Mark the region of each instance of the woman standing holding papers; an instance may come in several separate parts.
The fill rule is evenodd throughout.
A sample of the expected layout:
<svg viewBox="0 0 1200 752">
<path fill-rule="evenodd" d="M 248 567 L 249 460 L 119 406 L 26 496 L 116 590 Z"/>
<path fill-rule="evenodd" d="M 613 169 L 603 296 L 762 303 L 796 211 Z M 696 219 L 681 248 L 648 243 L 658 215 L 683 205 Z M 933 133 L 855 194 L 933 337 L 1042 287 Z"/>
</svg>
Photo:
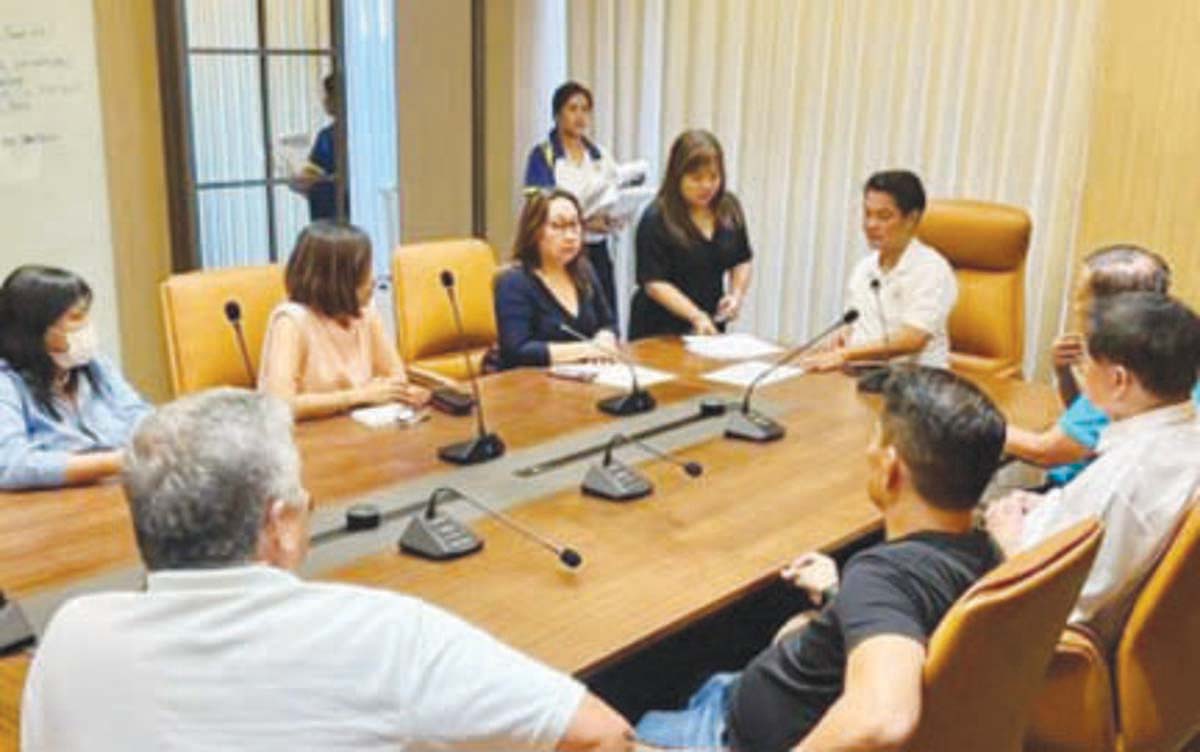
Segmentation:
<svg viewBox="0 0 1200 752">
<path fill-rule="evenodd" d="M 289 300 L 273 310 L 264 341 L 258 382 L 260 389 L 289 401 L 298 420 L 342 413 L 358 406 L 394 402 L 422 405 L 429 400 L 429 391 L 409 383 L 402 362 L 372 301 L 373 285 L 370 240 L 359 228 L 346 224 L 318 220 L 302 231 L 286 267 L 285 284 Z"/>
<path fill-rule="evenodd" d="M 574 195 L 583 209 L 583 241 L 587 256 L 596 274 L 602 294 L 610 310 L 616 313 L 614 270 L 608 245 L 608 234 L 618 228 L 606 209 L 610 204 L 605 198 L 615 197 L 619 181 L 618 168 L 607 152 L 586 137 L 591 122 L 593 99 L 591 91 L 579 82 L 569 81 L 559 86 L 553 94 L 552 105 L 555 125 L 544 142 L 534 147 L 528 157 L 524 185 L 527 193 L 549 188 L 561 188 Z"/>
<path fill-rule="evenodd" d="M 726 190 L 723 152 L 717 139 L 705 130 L 688 130 L 678 137 L 671 148 L 666 174 L 654 203 L 644 213 L 637 230 L 637 278 L 640 288 L 633 300 L 630 327 L 630 339 L 666 334 L 715 334 L 738 316 L 750 282 L 752 254 L 741 207 L 735 196 Z"/>
<path fill-rule="evenodd" d="M 92 292 L 86 281 L 66 270 L 32 265 L 15 269 L 0 288 L 0 489 L 54 487 L 91 482 L 122 471 L 122 450 L 140 419 L 150 411 L 150 406 L 132 389 L 113 365 L 97 355 L 98 339 L 90 315 Z"/>
<path fill-rule="evenodd" d="M 495 308 L 498 327 L 501 367 L 538 366 L 585 360 L 609 360 L 616 345 L 613 317 L 588 258 L 582 251 L 582 229 L 579 205 L 572 193 L 560 189 L 530 194 L 521 214 L 513 254 L 519 265 L 508 269 L 498 277 L 495 290 Z M 593 341 L 579 342 L 562 328 L 564 324 Z"/>
</svg>

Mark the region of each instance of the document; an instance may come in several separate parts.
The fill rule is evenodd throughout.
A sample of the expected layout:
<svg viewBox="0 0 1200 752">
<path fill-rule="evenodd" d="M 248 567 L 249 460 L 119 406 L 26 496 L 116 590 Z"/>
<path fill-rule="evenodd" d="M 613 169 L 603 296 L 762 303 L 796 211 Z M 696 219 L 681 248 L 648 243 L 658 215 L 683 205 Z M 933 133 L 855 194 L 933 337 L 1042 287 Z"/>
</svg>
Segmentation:
<svg viewBox="0 0 1200 752">
<path fill-rule="evenodd" d="M 415 409 L 407 405 L 398 403 L 389 403 L 381 405 L 361 408 L 351 411 L 350 416 L 356 421 L 368 427 L 375 428 L 400 425 L 405 426 L 417 424 L 429 418 L 429 410 Z"/>
<path fill-rule="evenodd" d="M 627 390 L 632 388 L 630 369 L 622 363 L 604 364 L 582 364 L 565 364 L 552 367 L 548 372 L 553 377 L 582 381 Z M 643 388 L 675 379 L 673 374 L 641 366 L 635 366 L 639 385 Z"/>
<path fill-rule="evenodd" d="M 708 358 L 722 360 L 739 360 L 756 358 L 781 352 L 783 348 L 752 335 L 743 333 L 730 333 L 717 335 L 687 335 L 683 337 L 686 349 L 690 352 Z"/>
<path fill-rule="evenodd" d="M 703 375 L 707 380 L 745 388 L 772 365 L 763 361 L 751 360 L 730 365 Z M 805 368 L 785 365 L 780 367 L 763 380 L 760 385 L 770 384 L 805 374 Z"/>
</svg>

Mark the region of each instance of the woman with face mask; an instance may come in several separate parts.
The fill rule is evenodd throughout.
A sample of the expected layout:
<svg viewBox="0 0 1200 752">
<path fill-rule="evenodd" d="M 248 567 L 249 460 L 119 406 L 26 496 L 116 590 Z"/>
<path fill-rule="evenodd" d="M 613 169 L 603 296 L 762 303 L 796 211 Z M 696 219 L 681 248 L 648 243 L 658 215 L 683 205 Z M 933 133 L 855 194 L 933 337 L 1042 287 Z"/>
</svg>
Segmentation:
<svg viewBox="0 0 1200 752">
<path fill-rule="evenodd" d="M 0 489 L 9 490 L 83 484 L 121 472 L 122 451 L 139 419 L 150 411 L 150 406 L 130 387 L 113 364 L 97 354 L 98 339 L 90 315 L 92 291 L 84 280 L 67 270 L 29 264 L 13 271 L 0 288 Z"/>
<path fill-rule="evenodd" d="M 423 406 L 430 397 L 428 390 L 408 382 L 405 368 L 372 300 L 374 288 L 370 240 L 362 230 L 351 225 L 322 220 L 309 225 L 300 235 L 286 267 L 285 286 L 289 300 L 272 311 L 263 345 L 258 388 L 290 402 L 297 420 L 343 413 L 358 406 L 397 402 Z"/>
</svg>

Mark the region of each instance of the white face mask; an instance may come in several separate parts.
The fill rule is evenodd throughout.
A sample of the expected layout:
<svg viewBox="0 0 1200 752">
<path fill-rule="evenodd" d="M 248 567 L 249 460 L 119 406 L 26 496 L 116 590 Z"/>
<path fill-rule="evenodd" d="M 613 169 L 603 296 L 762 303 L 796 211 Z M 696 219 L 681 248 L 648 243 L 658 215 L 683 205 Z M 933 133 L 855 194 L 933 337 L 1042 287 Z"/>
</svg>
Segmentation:
<svg viewBox="0 0 1200 752">
<path fill-rule="evenodd" d="M 91 362 L 96 357 L 98 348 L 98 337 L 93 323 L 89 321 L 84 326 L 66 333 L 67 349 L 61 352 L 50 353 L 50 357 L 59 368 L 65 371 L 83 366 Z"/>
</svg>

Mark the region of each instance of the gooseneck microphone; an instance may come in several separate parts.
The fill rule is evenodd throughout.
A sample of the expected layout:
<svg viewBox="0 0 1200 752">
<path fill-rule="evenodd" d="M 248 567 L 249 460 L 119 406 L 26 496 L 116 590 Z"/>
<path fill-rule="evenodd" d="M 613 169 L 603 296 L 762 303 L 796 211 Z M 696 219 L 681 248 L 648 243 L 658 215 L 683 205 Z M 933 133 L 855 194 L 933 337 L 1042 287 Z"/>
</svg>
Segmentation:
<svg viewBox="0 0 1200 752">
<path fill-rule="evenodd" d="M 627 501 L 643 497 L 652 492 L 653 484 L 643 475 L 633 468 L 613 458 L 613 449 L 622 444 L 632 444 L 659 459 L 678 466 L 692 479 L 703 475 L 703 465 L 694 461 L 682 460 L 633 436 L 617 433 L 607 443 L 601 463 L 591 466 L 582 481 L 582 491 L 587 494 L 610 500 Z"/>
<path fill-rule="evenodd" d="M 816 345 L 838 329 L 852 323 L 858 319 L 859 313 L 856 309 L 849 309 L 834 323 L 806 342 L 787 351 L 747 385 L 739 410 L 732 413 L 725 430 L 725 437 L 757 442 L 766 442 L 782 438 L 786 431 L 783 425 L 762 413 L 752 409 L 751 400 L 754 390 L 768 375 Z"/>
<path fill-rule="evenodd" d="M 447 293 L 459 337 L 459 347 L 468 375 L 476 407 L 477 429 L 475 438 L 438 448 L 438 455 L 441 460 L 455 464 L 476 464 L 494 459 L 503 455 L 506 448 L 504 443 L 497 434 L 488 432 L 485 420 L 483 403 L 481 398 L 477 375 L 466 348 L 466 338 L 459 305 L 456 294 L 454 274 L 449 270 L 443 270 L 440 274 L 440 280 Z"/>
<path fill-rule="evenodd" d="M 559 329 L 574 339 L 594 346 L 613 357 L 628 368 L 631 376 L 631 391 L 625 394 L 603 399 L 597 402 L 598 409 L 610 415 L 625 416 L 647 412 L 656 408 L 656 401 L 650 393 L 641 388 L 638 381 L 636 365 L 617 348 L 611 348 L 596 342 L 564 322 L 559 324 Z"/>
<path fill-rule="evenodd" d="M 257 378 L 252 365 L 247 346 L 241 321 L 242 313 L 240 304 L 235 299 L 229 299 L 224 305 L 224 316 L 233 329 L 236 341 L 241 357 L 250 388 L 254 388 Z"/>
<path fill-rule="evenodd" d="M 892 371 L 890 366 L 886 362 L 881 365 L 864 371 L 859 377 L 857 383 L 857 389 L 864 393 L 877 393 L 882 392 L 884 384 Z M 887 318 L 885 313 L 881 291 L 881 280 L 877 277 L 872 277 L 869 286 L 875 299 L 879 322 L 881 327 L 883 344 L 888 353 L 888 357 L 885 361 L 890 357 L 891 349 Z"/>
<path fill-rule="evenodd" d="M 578 568 L 584 559 L 577 550 L 559 543 L 522 524 L 510 516 L 491 507 L 468 493 L 448 487 L 440 487 L 432 492 L 428 503 L 422 511 L 412 517 L 399 542 L 402 551 L 433 560 L 447 560 L 461 557 L 479 551 L 484 543 L 466 526 L 438 509 L 439 502 L 462 500 L 519 534 L 555 554 L 561 564 L 570 569 Z"/>
</svg>

